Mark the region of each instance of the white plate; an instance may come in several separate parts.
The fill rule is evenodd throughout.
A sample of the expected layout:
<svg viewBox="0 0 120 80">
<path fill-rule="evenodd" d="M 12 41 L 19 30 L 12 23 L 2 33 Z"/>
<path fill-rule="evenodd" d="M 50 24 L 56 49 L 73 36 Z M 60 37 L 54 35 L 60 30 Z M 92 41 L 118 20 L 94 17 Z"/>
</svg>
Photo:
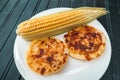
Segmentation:
<svg viewBox="0 0 120 80">
<path fill-rule="evenodd" d="M 109 64 L 111 56 L 111 45 L 110 40 L 107 33 L 101 24 L 96 20 L 90 23 L 89 24 L 100 30 L 105 34 L 106 38 L 106 48 L 103 55 L 102 55 L 98 58 L 94 60 L 90 61 L 84 61 L 76 60 L 70 57 L 69 56 L 69 60 L 68 62 L 63 69 L 59 72 L 58 73 L 47 76 L 41 76 L 32 71 L 28 66 L 25 61 L 26 53 L 26 51 L 28 47 L 30 44 L 30 42 L 26 41 L 19 36 L 17 36 L 15 41 L 14 48 L 14 59 L 17 67 L 22 76 L 27 80 L 99 80 L 105 72 Z M 55 9 L 50 9 L 39 13 L 33 17 L 32 18 L 38 17 L 53 13 L 62 11 L 70 9 L 71 8 L 53 8 Z M 60 39 L 63 40 L 63 35 L 65 34 L 60 34 L 62 35 L 55 36 L 55 37 Z"/>
</svg>

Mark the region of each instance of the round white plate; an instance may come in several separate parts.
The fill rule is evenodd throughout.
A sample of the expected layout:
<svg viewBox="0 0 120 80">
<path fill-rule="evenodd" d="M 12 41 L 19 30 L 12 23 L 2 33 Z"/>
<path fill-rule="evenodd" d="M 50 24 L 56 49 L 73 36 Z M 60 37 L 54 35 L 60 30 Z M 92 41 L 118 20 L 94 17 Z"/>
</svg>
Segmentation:
<svg viewBox="0 0 120 80">
<path fill-rule="evenodd" d="M 30 42 L 26 41 L 19 36 L 17 36 L 15 41 L 14 48 L 14 59 L 17 67 L 22 76 L 27 80 L 99 80 L 105 72 L 109 64 L 111 56 L 111 45 L 110 40 L 107 33 L 101 24 L 96 20 L 95 20 L 92 22 L 88 24 L 91 25 L 100 30 L 105 34 L 106 38 L 106 48 L 103 55 L 102 55 L 98 58 L 94 60 L 88 61 L 86 61 L 76 60 L 70 57 L 69 58 L 68 62 L 65 66 L 60 72 L 47 76 L 41 76 L 32 71 L 28 66 L 25 59 L 26 57 L 26 49 L 27 51 L 29 44 L 30 46 Z M 38 17 L 50 14 L 57 12 L 58 12 L 71 9 L 72 8 L 53 8 L 55 9 L 50 9 L 39 13 L 33 17 L 32 18 Z M 61 39 L 59 40 L 63 40 L 63 35 L 66 33 L 61 34 L 54 37 Z"/>
</svg>

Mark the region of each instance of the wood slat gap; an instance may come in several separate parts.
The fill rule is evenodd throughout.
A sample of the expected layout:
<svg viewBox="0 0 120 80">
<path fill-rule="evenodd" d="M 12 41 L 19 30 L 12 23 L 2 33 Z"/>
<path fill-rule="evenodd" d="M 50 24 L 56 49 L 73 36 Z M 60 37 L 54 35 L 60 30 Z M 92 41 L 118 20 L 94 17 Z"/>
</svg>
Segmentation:
<svg viewBox="0 0 120 80">
<path fill-rule="evenodd" d="M 33 11 L 31 16 L 35 15 L 38 8 L 41 2 L 41 0 L 38 0 L 36 5 Z"/>
<path fill-rule="evenodd" d="M 10 0 L 7 0 L 4 4 L 2 8 L 0 10 L 0 14 L 2 11 L 5 7 L 9 1 Z M 4 1 L 6 0 L 2 0 Z M 1 0 L 0 2 L 1 4 Z"/>
</svg>

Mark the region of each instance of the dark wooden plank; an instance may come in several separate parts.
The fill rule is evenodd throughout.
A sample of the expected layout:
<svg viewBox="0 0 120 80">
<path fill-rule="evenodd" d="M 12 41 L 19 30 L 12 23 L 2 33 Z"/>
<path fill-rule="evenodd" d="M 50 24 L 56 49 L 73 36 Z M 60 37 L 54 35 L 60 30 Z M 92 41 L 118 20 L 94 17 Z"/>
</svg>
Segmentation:
<svg viewBox="0 0 120 80">
<path fill-rule="evenodd" d="M 3 10 L 9 0 L 1 0 L 0 3 L 0 12 Z"/>
<path fill-rule="evenodd" d="M 3 75 L 6 75 L 10 67 L 13 60 L 12 55 L 13 57 L 12 53 L 13 54 L 14 40 L 15 35 L 14 34 L 13 38 L 7 40 L 11 40 L 11 42 L 9 42 L 9 41 L 5 43 L 8 44 L 4 46 L 6 47 L 2 49 L 0 56 L 0 63 L 2 66 L 0 69 L 0 80 L 4 80 L 5 76 Z M 9 45 L 11 46 L 8 46 Z"/>
<path fill-rule="evenodd" d="M 60 7 L 61 5 L 62 0 L 58 0 L 58 4 L 57 7 Z"/>
<path fill-rule="evenodd" d="M 33 14 L 33 12 L 38 1 L 38 0 L 33 1 L 35 0 L 29 0 L 29 4 L 28 2 L 27 6 L 21 16 L 20 19 L 17 24 L 21 23 L 21 22 L 31 18 L 31 17 Z M 17 27 L 17 26 L 16 25 L 16 27 Z"/>
<path fill-rule="evenodd" d="M 70 6 L 74 8 L 83 6 L 83 0 L 71 0 L 71 5 Z"/>
<path fill-rule="evenodd" d="M 13 29 L 15 24 L 17 23 L 15 23 L 16 21 L 14 20 L 18 19 L 18 18 L 20 14 L 24 8 L 27 2 L 27 0 L 25 2 L 25 0 L 21 0 L 21 1 L 15 9 L 13 13 L 14 14 L 10 16 L 12 16 L 9 22 L 5 27 L 7 28 L 3 30 L 5 31 L 1 30 L 4 31 L 0 33 L 0 39 L 1 37 L 0 45 L 5 45 L 1 47 L 0 50 L 0 63 L 2 66 L 0 69 L 0 78 L 3 77 L 4 74 L 6 74 L 6 70 L 8 70 L 7 67 L 8 69 L 10 65 L 8 64 L 11 64 L 12 61 L 11 58 L 12 60 L 13 48 L 15 36 L 16 35 L 14 30 L 14 35 L 10 35 L 11 33 L 11 31 L 8 31 L 8 30 L 12 29 L 11 30 Z M 7 30 L 7 34 L 6 31 L 6 29 Z M 10 38 L 8 37 L 11 36 Z M 22 2 L 24 1 L 24 3 Z M 15 22 L 12 22 L 13 21 Z"/>
<path fill-rule="evenodd" d="M 17 7 L 15 6 L 14 8 L 15 8 L 15 11 L 13 12 L 13 14 L 11 14 L 11 16 L 9 16 L 11 18 L 8 20 L 7 24 L 4 25 L 4 29 L 0 32 L 0 36 L 2 39 L 0 43 L 1 45 L 0 45 L 0 51 L 1 51 L 3 45 L 5 40 L 6 41 L 7 37 L 9 35 L 11 29 L 12 30 L 13 27 L 12 27 L 12 25 L 14 25 L 17 20 L 21 12 L 22 12 L 22 10 L 20 10 L 20 8 Z M 19 3 L 19 1 L 16 2 L 16 5 Z M 21 9 L 25 8 L 22 6 Z M 17 8 L 17 9 L 16 8 Z M 11 26 L 11 27 L 10 26 Z M 6 33 L 7 32 L 7 33 Z"/>
<path fill-rule="evenodd" d="M 113 53 L 112 58 L 113 56 L 113 63 L 112 61 L 113 67 L 113 72 L 114 70 L 113 75 L 114 80 L 120 80 L 120 61 L 119 63 L 120 57 L 120 52 L 119 54 L 120 50 L 119 44 L 117 44 L 118 47 L 117 48 L 113 48 Z M 118 38 L 120 44 L 120 36 L 120 35 L 118 36 L 117 37 L 119 37 L 119 40 Z M 120 33 L 119 31 L 116 33 Z M 115 35 L 114 38 L 116 38 L 116 37 Z M 119 30 L 120 30 L 120 29 L 119 28 Z"/>
<path fill-rule="evenodd" d="M 97 0 L 96 3 L 96 7 L 105 7 L 105 3 L 103 2 L 106 0 Z"/>
<path fill-rule="evenodd" d="M 16 29 L 18 23 L 19 24 L 21 21 L 23 21 L 23 20 L 30 18 L 30 16 L 32 15 L 32 12 L 33 12 L 34 8 L 36 6 L 37 3 L 37 1 L 33 1 L 33 0 L 29 1 L 29 2 L 23 13 L 22 13 L 22 15 L 19 16 L 19 20 L 17 21 L 18 22 L 13 25 L 13 30 L 12 30 L 11 34 L 7 40 L 6 43 L 3 49 L 2 49 L 1 54 L 3 53 L 5 53 L 3 54 L 4 56 L 0 55 L 0 57 L 5 57 L 5 55 L 7 55 L 6 58 L 9 59 L 5 61 L 3 61 L 4 59 L 3 58 L 0 58 L 0 60 L 1 62 L 0 63 L 2 63 L 3 64 L 3 66 L 6 66 L 7 63 L 7 64 L 11 56 L 12 57 L 12 54 L 7 54 L 7 52 L 5 52 L 5 49 L 9 49 L 7 48 L 7 45 L 11 44 L 10 45 L 12 44 L 13 45 L 14 44 L 14 40 L 11 40 L 11 39 L 15 39 L 16 34 L 15 34 L 15 29 Z M 21 5 L 19 7 L 21 11 L 23 11 L 21 10 Z M 28 12 L 26 11 L 31 10 L 29 11 L 29 14 L 27 14 Z M 4 68 L 2 68 L 2 71 L 4 71 Z M 13 43 L 10 42 L 8 41 L 13 41 Z M 7 65 L 8 67 L 7 68 L 9 68 L 10 66 Z M 7 74 L 8 71 L 5 71 L 6 73 Z M 23 0 L 23 3 L 26 2 Z M 8 50 L 9 51 L 13 49 Z M 19 10 L 18 8 L 17 10 Z M 33 6 L 31 7 L 31 6 Z M 1 74 L 3 74 L 1 73 Z M 18 74 L 19 75 L 19 73 Z M 17 14 L 18 15 L 18 14 Z M 26 15 L 27 14 L 27 15 Z M 16 27 L 15 27 L 16 26 Z M 4 63 L 3 62 L 4 62 Z M 12 73 L 11 74 L 12 74 Z"/>
<path fill-rule="evenodd" d="M 65 0 L 61 0 L 60 8 L 61 7 L 70 7 L 71 3 L 71 0 L 66 0 L 68 1 Z"/>
<path fill-rule="evenodd" d="M 39 5 L 40 5 L 41 0 L 38 0 L 35 7 L 34 8 L 34 9 L 31 16 L 35 15 Z"/>
<path fill-rule="evenodd" d="M 7 80 L 10 78 L 11 80 L 15 80 L 20 78 L 20 75 L 18 72 L 15 68 L 12 68 L 9 70 L 6 71 L 6 75 L 4 75 L 3 79 L 5 78 Z M 37 7 L 36 6 L 38 6 L 38 5 L 35 5 L 35 7 L 32 12 L 32 10 L 30 15 L 32 15 Z M 12 71 L 15 71 L 16 72 L 16 76 L 13 78 L 14 75 Z M 14 30 L 13 30 L 11 35 L 14 35 L 15 36 L 14 34 L 15 34 L 14 32 L 15 32 L 15 27 Z M 18 24 L 21 21 L 22 18 L 24 18 L 24 17 L 20 18 L 20 20 L 18 21 Z M 15 67 L 15 64 L 13 64 L 14 66 Z M 35 3 L 37 4 L 38 2 Z M 11 71 L 11 70 L 13 70 Z M 10 75 L 11 74 L 11 75 Z M 6 76 L 7 75 L 7 76 Z"/>
<path fill-rule="evenodd" d="M 47 9 L 49 1 L 50 0 L 41 0 L 40 4 L 39 4 L 37 9 L 35 13 L 36 14 L 42 11 Z"/>
<path fill-rule="evenodd" d="M 9 61 L 11 56 L 13 55 L 11 54 L 9 54 L 13 52 L 10 52 L 12 50 L 13 51 L 13 47 L 9 49 L 8 45 L 13 45 L 14 43 L 15 42 L 11 43 L 13 42 L 10 43 L 9 41 L 15 41 L 10 39 L 15 39 L 16 34 L 15 33 L 15 27 L 14 30 L 13 29 L 12 33 L 7 40 L 7 41 L 4 47 L 1 51 L 0 58 L 0 62 L 3 67 L 1 69 L 0 67 L 1 71 L 0 69 L 1 74 L 0 72 L 1 75 L 3 71 L 4 73 L 5 68 Z M 25 18 L 28 17 L 26 18 L 30 17 L 34 8 L 33 7 L 34 6 L 36 5 L 37 1 L 35 2 L 34 0 L 34 4 L 31 0 L 27 6 L 26 10 L 25 11 L 26 15 L 27 16 L 22 18 L 23 21 L 23 18 Z M 29 13 L 31 14 L 28 15 L 27 13 L 29 12 L 26 12 L 26 11 L 30 10 Z M 4 57 L 5 57 L 7 58 L 5 62 L 2 61 L 4 61 Z M 20 20 L 20 22 L 19 20 L 17 24 L 22 21 Z M 8 53 L 6 50 L 6 49 L 9 51 Z M 15 22 L 13 26 L 16 24 Z M 19 10 L 18 8 L 16 11 Z M 32 5 L 32 6 L 31 8 L 30 6 Z M 18 7 L 21 9 L 20 7 L 22 6 Z M 9 24 L 11 23 L 10 21 Z M 3 35 L 2 38 L 3 39 Z M 25 0 L 23 0 L 23 1 L 24 1 Z M 21 10 L 20 9 L 20 11 L 21 11 Z M 15 14 L 14 13 L 14 15 L 15 15 Z M 13 18 L 13 17 L 12 16 L 12 18 Z M 15 16 L 15 18 L 16 18 L 16 17 Z M 3 40 L 3 41 L 4 41 L 5 40 Z M 6 55 L 7 55 L 8 56 L 6 56 Z"/>
<path fill-rule="evenodd" d="M 120 0 L 116 0 L 117 3 L 118 13 L 120 16 Z"/>
<path fill-rule="evenodd" d="M 2 79 L 5 80 L 19 80 L 20 75 L 18 71 L 14 62 L 13 62 L 10 68 L 8 74 L 7 72 L 7 76 L 4 76 L 6 77 Z"/>
<path fill-rule="evenodd" d="M 83 0 L 83 2 L 84 6 L 93 7 L 96 5 L 96 0 Z"/>
<path fill-rule="evenodd" d="M 48 5 L 47 9 L 54 8 L 56 8 L 58 5 L 59 4 L 59 0 L 50 0 Z"/>
<path fill-rule="evenodd" d="M 0 32 L 1 30 L 8 20 L 10 15 L 11 15 L 15 7 L 16 1 L 18 0 L 9 0 L 9 1 L 6 5 L 2 11 L 1 13 L 0 11 Z"/>
</svg>

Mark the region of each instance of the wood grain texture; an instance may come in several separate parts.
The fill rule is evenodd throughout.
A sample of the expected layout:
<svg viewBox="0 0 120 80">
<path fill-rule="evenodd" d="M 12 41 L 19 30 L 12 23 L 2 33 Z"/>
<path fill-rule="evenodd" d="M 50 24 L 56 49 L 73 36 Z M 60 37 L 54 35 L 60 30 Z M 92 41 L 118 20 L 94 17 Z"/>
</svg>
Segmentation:
<svg viewBox="0 0 120 80">
<path fill-rule="evenodd" d="M 1 12 L 9 1 L 10 0 L 1 0 L 0 3 L 0 12 Z"/>
<path fill-rule="evenodd" d="M 0 0 L 0 80 L 24 80 L 24 79 L 20 74 L 17 69 L 15 63 L 14 64 L 13 53 L 14 41 L 16 37 L 15 31 L 18 24 L 23 21 L 40 12 L 47 9 L 59 7 L 72 7 L 72 8 L 85 6 L 98 7 L 105 7 L 110 13 L 105 16 L 101 17 L 98 19 L 102 24 L 108 33 L 111 40 L 112 46 L 112 55 L 110 64 L 107 70 L 103 76 L 100 80 L 120 80 L 120 61 L 119 63 L 120 57 L 120 46 L 119 48 L 120 42 L 120 1 L 118 0 Z"/>
</svg>

